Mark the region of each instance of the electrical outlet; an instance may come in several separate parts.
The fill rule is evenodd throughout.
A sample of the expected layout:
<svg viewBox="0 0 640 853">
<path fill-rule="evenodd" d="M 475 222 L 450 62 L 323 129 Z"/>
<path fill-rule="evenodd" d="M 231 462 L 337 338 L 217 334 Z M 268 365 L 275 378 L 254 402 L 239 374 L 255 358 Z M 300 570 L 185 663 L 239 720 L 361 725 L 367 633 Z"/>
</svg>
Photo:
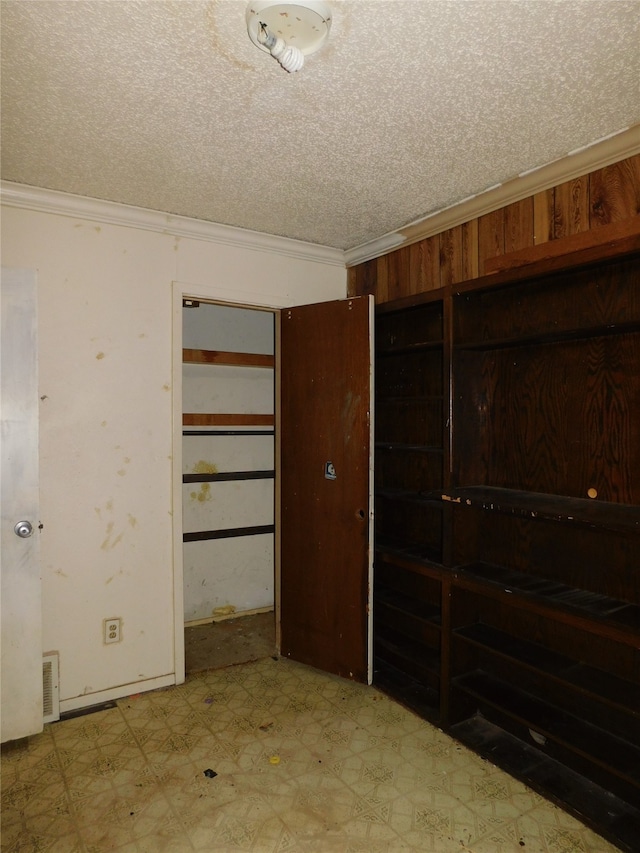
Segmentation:
<svg viewBox="0 0 640 853">
<path fill-rule="evenodd" d="M 103 620 L 104 638 L 104 643 L 106 644 L 117 643 L 121 641 L 121 619 L 117 617 Z"/>
</svg>

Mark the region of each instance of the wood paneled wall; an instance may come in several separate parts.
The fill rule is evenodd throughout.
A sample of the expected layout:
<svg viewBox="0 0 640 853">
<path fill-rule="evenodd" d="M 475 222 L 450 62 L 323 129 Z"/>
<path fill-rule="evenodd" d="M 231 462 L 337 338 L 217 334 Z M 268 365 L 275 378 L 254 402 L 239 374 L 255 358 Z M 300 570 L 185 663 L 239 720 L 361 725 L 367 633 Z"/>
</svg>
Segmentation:
<svg viewBox="0 0 640 853">
<path fill-rule="evenodd" d="M 630 219 L 640 213 L 640 154 L 552 188 L 455 227 L 349 269 L 349 295 L 374 294 L 378 303 L 390 301 L 475 278 L 485 273 L 485 262 L 492 258 L 613 223 Z"/>
</svg>

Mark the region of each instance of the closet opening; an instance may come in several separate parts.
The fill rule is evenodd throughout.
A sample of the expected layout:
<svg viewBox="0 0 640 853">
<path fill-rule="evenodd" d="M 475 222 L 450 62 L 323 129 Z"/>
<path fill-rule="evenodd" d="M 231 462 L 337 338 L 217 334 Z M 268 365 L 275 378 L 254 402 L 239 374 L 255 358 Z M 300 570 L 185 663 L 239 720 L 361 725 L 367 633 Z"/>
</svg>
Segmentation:
<svg viewBox="0 0 640 853">
<path fill-rule="evenodd" d="M 275 311 L 266 309 L 241 307 L 184 296 L 182 303 L 182 523 L 183 597 L 185 644 L 185 671 L 189 673 L 241 663 L 276 653 L 275 587 Z"/>
</svg>

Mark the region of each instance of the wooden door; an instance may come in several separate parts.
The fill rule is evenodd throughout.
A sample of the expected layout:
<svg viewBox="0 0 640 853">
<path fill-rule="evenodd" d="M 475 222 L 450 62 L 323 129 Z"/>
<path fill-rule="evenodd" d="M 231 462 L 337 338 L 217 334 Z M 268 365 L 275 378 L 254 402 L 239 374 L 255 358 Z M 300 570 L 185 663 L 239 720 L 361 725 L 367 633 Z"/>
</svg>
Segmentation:
<svg viewBox="0 0 640 853">
<path fill-rule="evenodd" d="M 279 413 L 281 514 L 280 606 L 281 654 L 331 673 L 371 683 L 372 474 L 372 358 L 373 298 L 367 296 L 335 302 L 298 307 L 282 311 L 280 357 L 280 409 Z"/>
</svg>

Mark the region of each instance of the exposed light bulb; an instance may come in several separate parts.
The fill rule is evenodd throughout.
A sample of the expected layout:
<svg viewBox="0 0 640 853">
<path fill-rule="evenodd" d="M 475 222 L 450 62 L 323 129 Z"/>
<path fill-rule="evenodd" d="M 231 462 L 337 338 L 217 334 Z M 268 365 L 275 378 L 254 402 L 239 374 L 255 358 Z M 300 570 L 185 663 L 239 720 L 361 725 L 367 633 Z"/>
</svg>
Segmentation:
<svg viewBox="0 0 640 853">
<path fill-rule="evenodd" d="M 305 57 L 319 50 L 328 36 L 331 25 L 331 12 L 329 6 L 321 0 L 251 0 L 246 11 L 247 31 L 253 43 L 262 50 L 271 54 L 289 74 L 301 70 L 305 62 Z"/>
<path fill-rule="evenodd" d="M 272 56 L 274 56 L 285 70 L 291 73 L 301 70 L 304 64 L 304 56 L 300 50 L 292 45 L 288 45 L 283 39 L 274 35 L 268 28 L 264 22 L 260 22 L 260 27 L 257 37 L 259 42 L 268 48 Z"/>
</svg>

